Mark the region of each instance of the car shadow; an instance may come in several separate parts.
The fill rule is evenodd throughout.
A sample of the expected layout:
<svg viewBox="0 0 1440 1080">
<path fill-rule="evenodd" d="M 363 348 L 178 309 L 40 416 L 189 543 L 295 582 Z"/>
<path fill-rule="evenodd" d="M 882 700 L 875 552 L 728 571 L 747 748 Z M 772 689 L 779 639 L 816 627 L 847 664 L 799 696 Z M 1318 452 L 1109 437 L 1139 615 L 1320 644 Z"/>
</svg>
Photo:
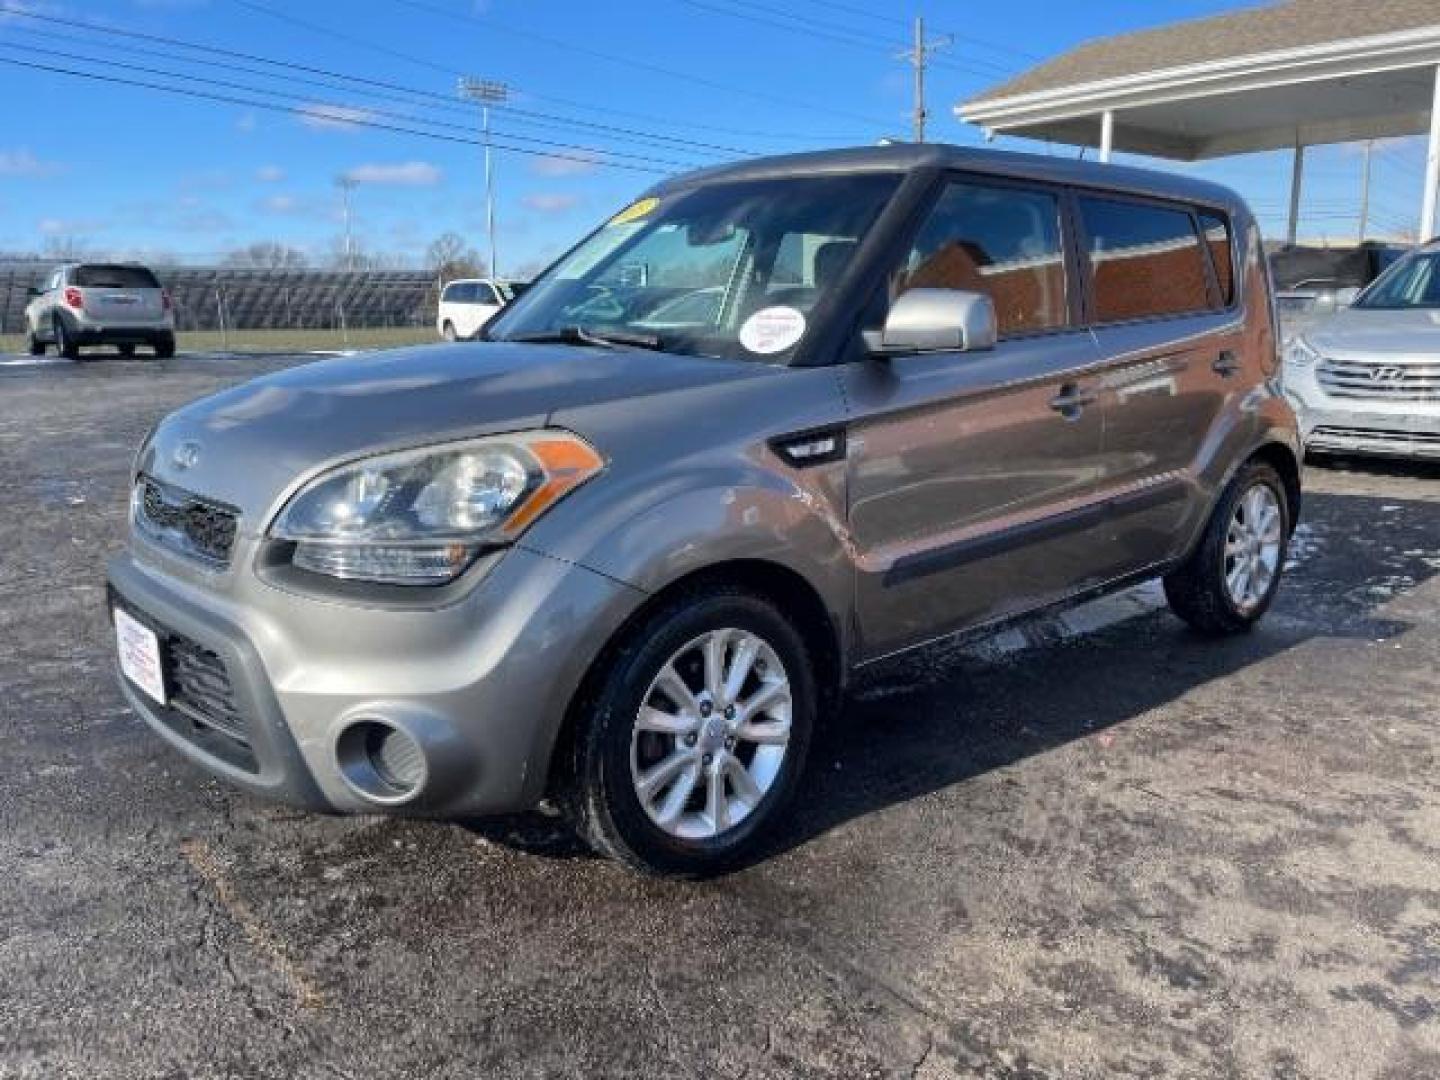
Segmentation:
<svg viewBox="0 0 1440 1080">
<path fill-rule="evenodd" d="M 1197 634 L 1161 608 L 1079 636 L 1030 635 L 1037 643 L 999 658 L 973 643 L 930 646 L 863 672 L 852 684 L 840 716 L 818 726 L 792 813 L 750 862 L 764 861 L 861 817 L 953 786 L 1084 738 L 1097 737 L 1211 682 L 1223 680 L 1316 638 L 1373 641 L 1401 637 L 1410 624 L 1380 615 L 1378 609 L 1440 573 L 1440 502 L 1319 493 L 1308 498 L 1293 564 L 1270 616 L 1250 634 L 1218 639 Z M 464 823 L 488 840 L 546 858 L 590 858 L 590 851 L 557 815 L 532 814 Z M 1220 716 L 1189 722 L 1160 741 L 1167 746 L 1205 738 L 1231 721 Z M 1386 522 L 1383 538 L 1375 537 L 1375 521 Z"/>
</svg>

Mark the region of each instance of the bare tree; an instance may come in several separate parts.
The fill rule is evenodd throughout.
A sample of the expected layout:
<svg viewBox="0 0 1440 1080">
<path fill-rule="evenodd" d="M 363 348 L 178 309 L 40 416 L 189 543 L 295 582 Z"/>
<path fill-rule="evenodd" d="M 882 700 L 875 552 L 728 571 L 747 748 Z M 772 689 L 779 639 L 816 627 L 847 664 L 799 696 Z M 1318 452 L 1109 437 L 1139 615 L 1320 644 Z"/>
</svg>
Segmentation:
<svg viewBox="0 0 1440 1080">
<path fill-rule="evenodd" d="M 54 235 L 46 237 L 42 247 L 42 256 L 57 261 L 71 261 L 84 258 L 90 250 L 91 244 L 84 238 L 72 235 Z"/>
<path fill-rule="evenodd" d="M 274 270 L 283 269 L 301 269 L 308 266 L 309 259 L 304 252 L 296 248 L 274 241 L 263 241 L 250 244 L 243 248 L 230 252 L 223 261 L 225 266 Z"/>
</svg>

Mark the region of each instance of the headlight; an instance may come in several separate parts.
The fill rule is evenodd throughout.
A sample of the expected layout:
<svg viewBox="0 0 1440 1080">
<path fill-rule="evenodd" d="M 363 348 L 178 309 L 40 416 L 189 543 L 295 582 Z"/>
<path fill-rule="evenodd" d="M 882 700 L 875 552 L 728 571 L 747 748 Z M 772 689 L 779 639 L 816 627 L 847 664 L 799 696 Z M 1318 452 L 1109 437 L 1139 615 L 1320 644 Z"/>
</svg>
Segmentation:
<svg viewBox="0 0 1440 1080">
<path fill-rule="evenodd" d="M 1285 364 L 1297 367 L 1309 367 L 1318 359 L 1318 353 L 1303 337 L 1297 335 L 1287 342 L 1284 350 Z"/>
<path fill-rule="evenodd" d="M 289 501 L 269 530 L 272 538 L 295 544 L 291 560 L 296 567 L 333 577 L 403 585 L 440 585 L 457 577 L 483 548 L 509 542 L 564 495 L 601 471 L 604 462 L 591 447 L 575 435 L 559 431 L 541 431 L 378 456 L 344 466 L 313 479 Z"/>
</svg>

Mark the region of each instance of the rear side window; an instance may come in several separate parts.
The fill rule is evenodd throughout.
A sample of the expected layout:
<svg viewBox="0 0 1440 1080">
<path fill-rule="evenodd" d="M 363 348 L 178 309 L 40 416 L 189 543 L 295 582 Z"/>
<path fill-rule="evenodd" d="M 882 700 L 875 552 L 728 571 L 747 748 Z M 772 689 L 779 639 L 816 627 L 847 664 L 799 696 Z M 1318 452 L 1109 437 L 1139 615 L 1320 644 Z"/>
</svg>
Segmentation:
<svg viewBox="0 0 1440 1080">
<path fill-rule="evenodd" d="M 1012 336 L 1061 328 L 1068 323 L 1065 269 L 1058 196 L 1045 192 L 955 182 L 948 185 L 919 232 L 911 251 L 892 283 L 892 297 L 914 288 L 950 288 L 986 293 L 994 302 L 1000 336 Z"/>
<path fill-rule="evenodd" d="M 461 298 L 463 286 L 458 284 L 450 284 L 445 289 L 442 295 L 442 302 L 449 303 L 458 302 Z"/>
<path fill-rule="evenodd" d="M 1232 243 L 1229 226 L 1225 219 L 1212 213 L 1200 213 L 1199 220 L 1211 258 L 1220 295 L 1221 307 L 1228 307 L 1234 298 L 1234 277 Z"/>
<path fill-rule="evenodd" d="M 77 266 L 72 274 L 72 284 L 83 287 L 137 289 L 155 289 L 160 287 L 156 278 L 149 270 L 143 267 L 99 264 Z"/>
<path fill-rule="evenodd" d="M 1083 197 L 1078 201 L 1086 238 L 1087 254 L 1095 298 L 1095 321 L 1102 323 L 1203 311 L 1210 307 L 1205 261 L 1189 212 L 1144 204 Z"/>
</svg>

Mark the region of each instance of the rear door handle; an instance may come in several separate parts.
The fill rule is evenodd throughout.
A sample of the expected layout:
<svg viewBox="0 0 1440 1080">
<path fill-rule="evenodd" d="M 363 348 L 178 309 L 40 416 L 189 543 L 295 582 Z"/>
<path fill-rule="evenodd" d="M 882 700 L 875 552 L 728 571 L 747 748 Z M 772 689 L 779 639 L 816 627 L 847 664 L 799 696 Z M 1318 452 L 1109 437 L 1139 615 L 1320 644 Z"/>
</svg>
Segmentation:
<svg viewBox="0 0 1440 1080">
<path fill-rule="evenodd" d="M 1085 407 L 1097 401 L 1097 395 L 1092 391 L 1084 391 L 1075 383 L 1066 383 L 1062 385 L 1060 394 L 1051 400 L 1049 404 L 1051 409 L 1059 413 L 1067 420 L 1079 419 Z"/>
<path fill-rule="evenodd" d="M 1222 377 L 1227 378 L 1237 373 L 1241 366 L 1234 353 L 1229 350 L 1222 350 L 1212 364 L 1212 369 Z"/>
</svg>

